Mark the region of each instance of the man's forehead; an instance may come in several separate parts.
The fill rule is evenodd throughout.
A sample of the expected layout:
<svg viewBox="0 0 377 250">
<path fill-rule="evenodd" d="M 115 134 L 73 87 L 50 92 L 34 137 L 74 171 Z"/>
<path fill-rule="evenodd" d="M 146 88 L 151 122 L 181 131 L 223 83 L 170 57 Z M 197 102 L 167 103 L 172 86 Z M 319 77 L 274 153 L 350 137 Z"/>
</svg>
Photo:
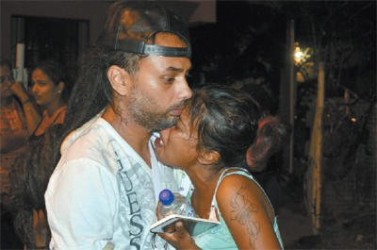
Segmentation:
<svg viewBox="0 0 377 250">
<path fill-rule="evenodd" d="M 159 32 L 161 33 L 157 33 L 155 37 L 155 41 L 154 41 L 156 45 L 159 45 L 167 47 L 183 48 L 188 47 L 188 46 L 185 41 L 184 41 L 178 36 L 174 34 L 163 32 Z"/>
<path fill-rule="evenodd" d="M 150 55 L 140 60 L 140 65 L 146 65 L 147 67 L 151 65 L 155 68 L 165 72 L 186 73 L 191 69 L 191 60 L 185 57 L 174 57 L 158 56 Z"/>
</svg>

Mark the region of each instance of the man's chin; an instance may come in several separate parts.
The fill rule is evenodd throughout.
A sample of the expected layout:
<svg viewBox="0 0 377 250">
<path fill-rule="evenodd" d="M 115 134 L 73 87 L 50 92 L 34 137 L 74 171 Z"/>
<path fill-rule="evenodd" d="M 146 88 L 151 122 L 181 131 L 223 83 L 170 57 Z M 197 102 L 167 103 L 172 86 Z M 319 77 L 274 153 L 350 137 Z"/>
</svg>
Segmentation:
<svg viewBox="0 0 377 250">
<path fill-rule="evenodd" d="M 175 125 L 176 125 L 177 121 L 178 121 L 179 117 L 171 117 L 167 119 L 163 122 L 155 129 L 151 132 L 158 132 L 165 129 L 169 128 Z"/>
</svg>

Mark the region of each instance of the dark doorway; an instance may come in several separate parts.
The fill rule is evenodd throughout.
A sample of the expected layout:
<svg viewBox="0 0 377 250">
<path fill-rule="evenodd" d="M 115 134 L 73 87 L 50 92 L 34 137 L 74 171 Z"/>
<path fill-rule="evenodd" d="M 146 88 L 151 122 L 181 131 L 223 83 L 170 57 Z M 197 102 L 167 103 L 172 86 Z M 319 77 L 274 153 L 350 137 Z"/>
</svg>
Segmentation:
<svg viewBox="0 0 377 250">
<path fill-rule="evenodd" d="M 24 67 L 28 69 L 32 68 L 40 61 L 47 59 L 52 59 L 56 60 L 70 68 L 76 67 L 78 58 L 84 48 L 88 46 L 89 32 L 89 22 L 86 20 L 80 20 L 53 18 L 21 16 L 12 16 L 12 57 L 12 61 L 15 62 L 16 52 L 16 43 L 23 43 L 25 47 L 24 63 L 25 63 Z"/>
</svg>

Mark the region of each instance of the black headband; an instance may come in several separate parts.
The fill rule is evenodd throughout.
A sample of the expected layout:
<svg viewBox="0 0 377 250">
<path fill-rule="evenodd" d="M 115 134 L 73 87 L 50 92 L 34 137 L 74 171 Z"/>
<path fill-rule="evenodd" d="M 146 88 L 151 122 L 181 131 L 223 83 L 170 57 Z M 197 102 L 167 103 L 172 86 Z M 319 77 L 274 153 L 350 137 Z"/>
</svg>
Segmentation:
<svg viewBox="0 0 377 250">
<path fill-rule="evenodd" d="M 113 49 L 116 50 L 120 50 L 133 53 L 145 55 L 153 55 L 171 57 L 184 57 L 191 58 L 191 48 L 189 47 L 168 47 L 150 44 L 148 44 L 143 41 L 124 40 L 119 42 L 115 43 Z"/>
</svg>

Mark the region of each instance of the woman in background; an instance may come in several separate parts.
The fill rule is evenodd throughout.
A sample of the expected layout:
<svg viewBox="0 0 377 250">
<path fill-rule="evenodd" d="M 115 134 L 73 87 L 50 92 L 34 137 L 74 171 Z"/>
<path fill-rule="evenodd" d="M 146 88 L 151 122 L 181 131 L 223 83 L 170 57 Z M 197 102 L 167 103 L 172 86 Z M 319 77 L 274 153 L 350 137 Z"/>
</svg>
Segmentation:
<svg viewBox="0 0 377 250">
<path fill-rule="evenodd" d="M 68 96 L 69 92 L 67 86 L 69 82 L 68 74 L 62 66 L 55 61 L 49 60 L 39 63 L 33 70 L 31 76 L 31 92 L 37 105 L 42 109 L 42 116 L 28 140 L 29 151 L 27 155 L 15 162 L 14 167 L 10 173 L 12 184 L 13 207 L 16 212 L 15 226 L 27 249 L 42 249 L 46 248 L 49 240 L 49 231 L 45 215 L 44 194 L 47 186 L 48 180 L 53 170 L 54 163 L 52 163 L 53 155 L 60 152 L 51 152 L 55 143 L 59 143 L 57 140 L 60 127 L 63 123 L 66 115 Z"/>
<path fill-rule="evenodd" d="M 43 109 L 42 119 L 40 123 L 37 127 L 34 133 L 34 136 L 40 136 L 51 126 L 57 124 L 63 124 L 66 113 L 67 105 L 66 106 L 67 98 L 66 77 L 66 73 L 60 65 L 53 61 L 45 61 L 36 66 L 31 75 L 32 85 L 31 90 L 36 102 Z"/>
</svg>

